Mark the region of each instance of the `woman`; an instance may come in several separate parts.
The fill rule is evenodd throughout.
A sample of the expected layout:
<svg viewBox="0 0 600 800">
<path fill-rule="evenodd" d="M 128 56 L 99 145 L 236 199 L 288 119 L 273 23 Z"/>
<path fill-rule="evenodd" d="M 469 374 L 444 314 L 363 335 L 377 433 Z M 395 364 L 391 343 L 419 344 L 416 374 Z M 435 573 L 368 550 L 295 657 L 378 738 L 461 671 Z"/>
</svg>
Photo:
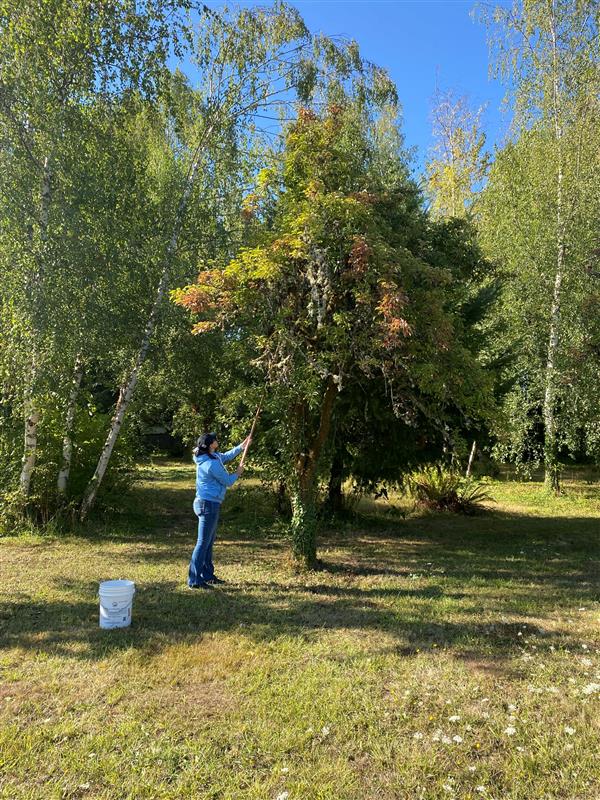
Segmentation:
<svg viewBox="0 0 600 800">
<path fill-rule="evenodd" d="M 243 467 L 241 463 L 234 474 L 228 473 L 223 464 L 236 458 L 251 442 L 250 436 L 245 439 L 243 443 L 225 453 L 219 453 L 216 434 L 208 433 L 199 437 L 194 453 L 194 461 L 197 465 L 196 494 L 193 507 L 198 519 L 198 539 L 192 555 L 189 569 L 188 584 L 190 589 L 209 588 L 214 584 L 225 583 L 215 575 L 212 559 L 212 552 L 221 506 L 226 490 L 242 475 Z"/>
</svg>

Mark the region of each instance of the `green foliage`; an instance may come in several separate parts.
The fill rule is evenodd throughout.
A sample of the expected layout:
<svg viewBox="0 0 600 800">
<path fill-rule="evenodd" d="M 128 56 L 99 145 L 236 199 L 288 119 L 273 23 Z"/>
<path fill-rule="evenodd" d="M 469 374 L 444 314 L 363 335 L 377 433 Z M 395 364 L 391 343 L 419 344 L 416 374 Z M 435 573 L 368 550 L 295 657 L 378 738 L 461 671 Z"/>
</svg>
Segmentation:
<svg viewBox="0 0 600 800">
<path fill-rule="evenodd" d="M 274 7 L 212 11 L 187 0 L 150 3 L 66 4 L 60 0 L 43 4 L 0 2 L 0 136 L 7 146 L 1 149 L 0 262 L 9 274 L 0 293 L 0 338 L 10 344 L 0 355 L 0 373 L 21 376 L 1 392 L 25 418 L 36 419 L 40 413 L 65 414 L 75 364 L 84 363 L 84 390 L 101 383 L 125 411 L 145 359 L 155 368 L 139 381 L 146 399 L 133 405 L 137 426 L 157 418 L 177 427 L 201 399 L 203 421 L 215 414 L 202 398 L 214 349 L 182 342 L 183 314 L 159 313 L 165 286 L 189 283 L 199 262 L 224 261 L 248 233 L 248 219 L 240 216 L 241 188 L 259 173 L 257 191 L 264 199 L 271 194 L 268 172 L 260 174 L 267 146 L 256 124 L 263 112 L 277 114 L 300 98 L 307 103 L 354 93 L 365 109 L 374 103 L 395 102 L 395 89 L 383 71 L 361 60 L 357 47 L 310 34 L 297 10 L 278 2 Z M 42 463 L 52 448 L 45 440 L 55 420 L 48 418 L 40 427 L 39 448 L 31 434 L 28 453 L 37 456 L 38 484 L 48 486 L 58 458 Z M 196 86 L 168 63 L 171 57 L 195 62 L 201 82 Z M 260 266 L 248 250 L 240 255 L 240 268 L 250 275 Z M 14 469 L 1 476 L 4 489 L 14 485 Z M 223 369 L 218 383 L 232 389 Z"/>
<path fill-rule="evenodd" d="M 517 357 L 504 375 L 513 387 L 505 406 L 506 426 L 500 426 L 498 453 L 526 465 L 544 461 L 548 488 L 559 491 L 560 461 L 568 457 L 598 457 L 596 431 L 600 415 L 597 388 L 600 371 L 597 343 L 596 309 L 599 288 L 593 265 L 597 259 L 597 234 L 600 217 L 599 96 L 600 43 L 597 0 L 533 0 L 515 4 L 512 8 L 483 9 L 496 53 L 496 71 L 507 79 L 514 115 L 512 140 L 498 152 L 480 207 L 481 239 L 487 254 L 498 263 L 503 279 L 502 301 L 499 307 L 503 341 L 513 344 Z"/>
<path fill-rule="evenodd" d="M 427 164 L 427 191 L 432 199 L 432 213 L 440 217 L 462 217 L 474 214 L 476 196 L 486 175 L 490 157 L 485 152 L 485 135 L 482 131 L 480 120 L 484 108 L 471 111 L 466 97 L 455 97 L 451 91 L 437 91 L 434 99 L 433 118 L 434 145 L 431 157 Z"/>
<path fill-rule="evenodd" d="M 223 352 L 239 360 L 242 377 L 229 405 L 251 407 L 263 399 L 260 459 L 273 477 L 295 485 L 291 501 L 298 509 L 298 531 L 313 516 L 317 482 L 332 458 L 331 427 L 346 450 L 346 466 L 366 481 L 379 481 L 386 470 L 398 475 L 398 465 L 413 448 L 417 464 L 432 441 L 390 451 L 372 471 L 363 469 L 371 446 L 374 462 L 382 445 L 369 429 L 371 409 L 363 397 L 373 395 L 389 410 L 381 415 L 381 431 L 397 444 L 406 430 L 434 431 L 435 448 L 448 441 L 448 421 L 455 417 L 455 428 L 465 427 L 464 417 L 481 421 L 491 414 L 491 383 L 478 362 L 476 325 L 480 323 L 492 292 L 483 292 L 479 272 L 486 268 L 469 227 L 459 221 L 431 222 L 422 210 L 420 193 L 407 177 L 403 151 L 390 149 L 402 140 L 366 116 L 360 103 L 332 104 L 322 116 L 305 107 L 289 127 L 278 175 L 263 176 L 248 206 L 248 245 L 226 264 L 201 271 L 195 284 L 172 294 L 175 301 L 200 317 L 193 331 L 207 338 L 223 333 Z M 382 152 L 395 158 L 397 167 L 382 168 Z M 297 533 L 298 548 L 314 559 L 314 545 L 307 549 Z M 267 388 L 261 399 L 260 382 Z"/>
<path fill-rule="evenodd" d="M 454 513 L 473 514 L 484 509 L 484 504 L 494 499 L 488 494 L 486 486 L 480 482 L 439 465 L 433 465 L 410 474 L 405 482 L 410 492 L 420 506 L 434 511 L 450 511 Z"/>
<path fill-rule="evenodd" d="M 3 509 L 0 530 L 5 534 L 11 534 L 20 524 L 19 519 L 24 516 L 34 525 L 47 526 L 55 517 L 70 523 L 79 498 L 93 473 L 98 454 L 103 444 L 110 415 L 98 412 L 91 401 L 85 405 L 79 405 L 77 411 L 72 464 L 67 497 L 58 499 L 56 489 L 56 478 L 60 464 L 63 432 L 63 419 L 60 407 L 56 405 L 55 398 L 46 397 L 42 405 L 43 415 L 40 427 L 39 464 L 36 470 L 29 498 L 24 498 L 19 492 L 10 489 L 14 482 L 7 479 L 0 488 L 0 505 Z M 116 449 L 107 477 L 103 502 L 110 506 L 112 499 L 132 485 L 136 474 L 136 463 L 140 461 L 140 441 L 139 434 L 135 427 L 130 426 L 125 429 Z"/>
<path fill-rule="evenodd" d="M 504 401 L 496 451 L 500 458 L 522 465 L 524 469 L 533 468 L 544 461 L 544 434 L 543 405 L 547 374 L 547 348 L 555 273 L 556 237 L 556 203 L 548 173 L 552 168 L 554 147 L 551 139 L 540 130 L 531 130 L 498 154 L 480 205 L 480 239 L 486 254 L 497 262 L 502 280 L 499 301 L 494 310 L 497 331 L 496 346 L 500 352 L 513 352 L 514 357 L 502 367 L 503 379 L 509 388 Z M 564 147 L 573 159 L 565 174 L 577 164 L 581 181 L 571 184 L 570 194 L 575 212 L 567 233 L 568 258 L 562 278 L 561 307 L 558 328 L 561 343 L 555 358 L 556 381 L 554 410 L 556 419 L 558 451 L 563 458 L 598 457 L 596 430 L 600 414 L 596 389 L 600 372 L 597 323 L 598 281 L 592 266 L 596 244 L 593 220 L 600 220 L 600 200 L 592 175 L 600 175 L 600 165 L 595 137 L 580 138 L 583 129 L 565 135 Z"/>
</svg>

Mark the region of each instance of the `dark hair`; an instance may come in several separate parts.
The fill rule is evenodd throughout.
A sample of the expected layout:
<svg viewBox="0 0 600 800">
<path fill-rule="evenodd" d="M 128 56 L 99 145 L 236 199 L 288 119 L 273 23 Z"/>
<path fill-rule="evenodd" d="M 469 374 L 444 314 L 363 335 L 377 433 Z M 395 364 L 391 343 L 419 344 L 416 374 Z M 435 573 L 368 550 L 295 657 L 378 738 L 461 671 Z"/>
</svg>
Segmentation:
<svg viewBox="0 0 600 800">
<path fill-rule="evenodd" d="M 207 455 L 211 458 L 216 459 L 216 456 L 212 455 L 209 450 L 210 445 L 217 440 L 216 433 L 205 433 L 198 438 L 196 446 L 194 450 L 194 455 Z"/>
</svg>

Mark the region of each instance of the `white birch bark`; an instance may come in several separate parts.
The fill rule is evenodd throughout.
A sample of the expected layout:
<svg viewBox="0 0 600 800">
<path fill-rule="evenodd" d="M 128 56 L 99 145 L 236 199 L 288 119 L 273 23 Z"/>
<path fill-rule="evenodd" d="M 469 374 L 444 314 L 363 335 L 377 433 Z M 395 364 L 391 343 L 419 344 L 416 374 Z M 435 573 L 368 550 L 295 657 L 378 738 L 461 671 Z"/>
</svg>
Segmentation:
<svg viewBox="0 0 600 800">
<path fill-rule="evenodd" d="M 41 287 L 44 275 L 44 253 L 47 237 L 51 190 L 50 160 L 47 155 L 43 164 L 40 200 L 40 214 L 39 218 L 40 238 L 40 251 L 36 258 L 36 267 L 30 283 L 30 296 L 33 317 L 32 356 L 29 385 L 25 392 L 25 422 L 24 451 L 19 484 L 21 492 L 25 497 L 29 496 L 32 478 L 35 467 L 37 448 L 37 430 L 41 415 L 35 397 L 35 389 L 37 381 L 37 340 L 39 332 L 39 310 Z"/>
<path fill-rule="evenodd" d="M 476 452 L 476 440 L 474 440 L 472 446 L 469 457 L 466 472 L 466 476 L 468 479 L 471 475 L 472 467 L 474 460 Z"/>
<path fill-rule="evenodd" d="M 560 90 L 558 76 L 558 58 L 555 11 L 553 2 L 550 8 L 550 26 L 552 42 L 552 60 L 553 76 L 552 101 L 555 138 L 557 146 L 557 182 L 556 187 L 557 213 L 556 268 L 550 314 L 550 325 L 547 352 L 543 413 L 545 433 L 544 459 L 545 463 L 545 483 L 547 488 L 558 493 L 560 487 L 557 469 L 557 437 L 555 412 L 556 394 L 556 360 L 560 342 L 560 330 L 561 293 L 565 262 L 565 224 L 563 212 L 563 164 L 561 110 L 560 105 Z"/>
<path fill-rule="evenodd" d="M 73 445 L 73 436 L 77 399 L 83 375 L 83 362 L 79 354 L 76 358 L 71 388 L 69 395 L 65 423 L 65 430 L 63 439 L 62 458 L 61 468 L 60 468 L 57 479 L 57 489 L 60 496 L 65 497 L 71 468 Z"/>
<path fill-rule="evenodd" d="M 29 496 L 32 476 L 35 466 L 37 446 L 37 434 L 38 424 L 40 420 L 40 412 L 36 407 L 32 397 L 28 396 L 25 406 L 26 412 L 24 443 L 24 452 L 19 485 L 21 493 L 26 497 Z"/>
<path fill-rule="evenodd" d="M 168 284 L 171 260 L 176 250 L 182 223 L 195 181 L 203 150 L 202 143 L 197 149 L 187 177 L 183 193 L 178 208 L 172 234 L 165 254 L 161 276 L 154 302 L 142 339 L 139 351 L 134 365 L 125 383 L 121 386 L 118 400 L 109 431 L 94 473 L 85 491 L 80 511 L 80 519 L 84 521 L 95 502 L 99 488 L 103 479 L 124 420 L 125 414 L 133 396 L 139 377 L 140 370 L 146 358 L 152 336 L 156 327 L 159 312 Z M 204 143 L 211 132 L 210 128 L 202 139 Z"/>
</svg>

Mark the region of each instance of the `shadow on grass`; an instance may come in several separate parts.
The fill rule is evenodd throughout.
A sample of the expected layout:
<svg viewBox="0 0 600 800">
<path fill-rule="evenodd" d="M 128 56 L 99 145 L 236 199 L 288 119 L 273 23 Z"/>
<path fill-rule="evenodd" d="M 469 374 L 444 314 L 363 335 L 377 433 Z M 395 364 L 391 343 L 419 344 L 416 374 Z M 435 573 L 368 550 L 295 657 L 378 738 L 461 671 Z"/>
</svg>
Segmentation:
<svg viewBox="0 0 600 800">
<path fill-rule="evenodd" d="M 40 602 L 20 595 L 0 603 L 0 634 L 5 645 L 93 661 L 130 648 L 153 654 L 179 641 L 197 642 L 200 635 L 240 631 L 262 643 L 284 636 L 313 637 L 325 630 L 353 630 L 383 633 L 397 653 L 407 656 L 429 648 L 448 649 L 457 658 L 495 665 L 496 670 L 520 652 L 517 623 L 501 620 L 505 613 L 518 618 L 520 626 L 563 607 L 571 609 L 597 600 L 599 536 L 598 518 L 542 517 L 496 512 L 471 518 L 435 514 L 406 520 L 358 518 L 353 529 L 326 530 L 321 542 L 325 560 L 321 571 L 306 578 L 292 577 L 290 583 L 254 580 L 209 591 L 188 591 L 181 582 L 141 583 L 135 598 L 132 629 L 105 631 L 98 628 L 97 584 L 65 576 L 58 585 L 75 600 Z M 179 570 L 191 552 L 196 534 L 189 489 L 173 485 L 153 488 L 161 480 L 190 482 L 188 469 L 176 469 L 137 488 L 127 512 L 88 530 L 91 540 L 134 544 L 133 548 L 113 554 L 121 563 L 172 562 Z M 280 575 L 289 544 L 272 536 L 279 530 L 259 489 L 242 492 L 224 511 L 215 560 L 233 570 L 238 563 L 248 563 Z M 542 635 L 546 645 L 580 646 L 566 629 Z M 493 622 L 482 622 L 484 608 L 494 608 Z M 402 586 L 411 575 L 428 585 Z"/>
<path fill-rule="evenodd" d="M 477 661 L 486 668 L 515 670 L 505 662 L 522 652 L 518 630 L 540 634 L 545 646 L 573 647 L 582 645 L 567 630 L 541 631 L 527 622 L 526 614 L 517 622 L 500 621 L 500 613 L 494 622 L 482 622 L 478 603 L 460 610 L 458 622 L 443 618 L 448 614 L 437 607 L 439 601 L 454 598 L 438 585 L 416 588 L 332 586 L 323 583 L 304 587 L 254 582 L 205 591 L 189 591 L 174 582 L 141 585 L 134 602 L 133 624 L 131 628 L 108 631 L 98 629 L 98 604 L 93 599 L 97 585 L 69 580 L 69 589 L 88 599 L 41 602 L 18 598 L 15 602 L 0 604 L 0 624 L 5 645 L 76 659 L 97 660 L 131 648 L 153 655 L 165 648 L 180 642 L 196 643 L 202 635 L 236 631 L 264 643 L 283 637 L 310 638 L 327 630 L 350 630 L 385 633 L 387 642 L 395 641 L 392 652 L 408 657 L 432 648 L 448 649 L 455 658 Z M 383 652 L 391 652 L 387 643 Z"/>
</svg>

